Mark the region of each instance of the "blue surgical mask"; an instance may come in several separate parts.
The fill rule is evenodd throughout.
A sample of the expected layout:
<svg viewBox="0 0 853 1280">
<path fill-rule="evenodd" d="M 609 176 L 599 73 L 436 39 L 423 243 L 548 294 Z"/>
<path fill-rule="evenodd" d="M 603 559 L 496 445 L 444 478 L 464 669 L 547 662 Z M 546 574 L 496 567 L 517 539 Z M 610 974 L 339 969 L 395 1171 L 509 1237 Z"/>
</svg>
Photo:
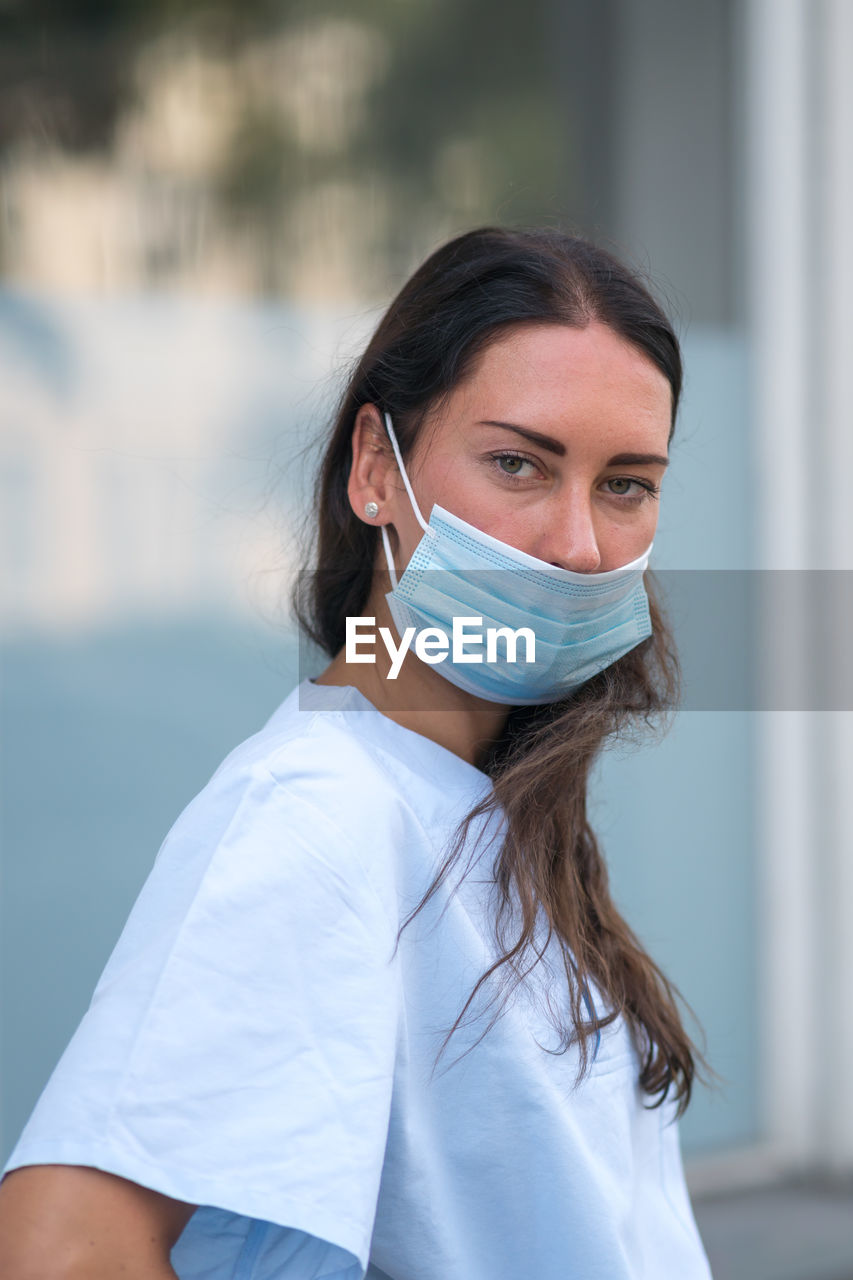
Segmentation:
<svg viewBox="0 0 853 1280">
<path fill-rule="evenodd" d="M 453 684 L 482 699 L 506 705 L 539 705 L 558 700 L 622 657 L 652 633 L 648 601 L 642 579 L 653 545 L 637 560 L 608 572 L 584 574 L 558 568 L 503 543 L 435 504 L 427 525 L 418 507 L 403 462 L 389 413 L 384 421 L 414 514 L 425 532 L 401 578 L 397 578 L 386 528 L 380 528 L 393 589 L 385 596 L 401 640 L 410 626 L 415 630 L 409 648 L 425 628 L 437 628 L 450 637 L 454 618 L 481 618 L 483 635 L 490 628 L 530 629 L 535 636 L 535 661 L 524 661 L 529 651 L 522 639 L 512 662 L 506 646 L 499 641 L 489 655 L 486 642 L 465 644 L 468 661 L 454 661 L 451 653 L 434 668 Z"/>
</svg>

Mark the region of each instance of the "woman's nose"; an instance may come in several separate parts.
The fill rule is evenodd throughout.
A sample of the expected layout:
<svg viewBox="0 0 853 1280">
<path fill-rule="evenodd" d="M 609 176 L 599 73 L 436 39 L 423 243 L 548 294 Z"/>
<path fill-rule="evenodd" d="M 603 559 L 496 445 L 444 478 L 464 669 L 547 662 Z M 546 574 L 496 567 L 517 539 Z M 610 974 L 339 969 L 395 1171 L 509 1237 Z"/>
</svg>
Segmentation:
<svg viewBox="0 0 853 1280">
<path fill-rule="evenodd" d="M 557 567 L 580 573 L 591 573 L 599 571 L 602 561 L 590 505 L 576 500 L 568 509 L 556 514 L 549 524 L 541 558 Z"/>
</svg>

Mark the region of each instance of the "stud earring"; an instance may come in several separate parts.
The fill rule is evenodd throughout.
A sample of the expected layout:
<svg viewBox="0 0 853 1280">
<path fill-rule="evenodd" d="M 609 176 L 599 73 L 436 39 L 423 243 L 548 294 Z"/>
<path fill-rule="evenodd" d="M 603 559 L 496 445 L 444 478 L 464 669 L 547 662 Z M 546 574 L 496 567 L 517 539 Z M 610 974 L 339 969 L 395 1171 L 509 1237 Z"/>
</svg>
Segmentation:
<svg viewBox="0 0 853 1280">
<path fill-rule="evenodd" d="M 372 519 L 378 515 L 379 507 L 377 503 L 373 501 L 370 501 L 365 504 L 364 510 L 365 516 Z"/>
</svg>

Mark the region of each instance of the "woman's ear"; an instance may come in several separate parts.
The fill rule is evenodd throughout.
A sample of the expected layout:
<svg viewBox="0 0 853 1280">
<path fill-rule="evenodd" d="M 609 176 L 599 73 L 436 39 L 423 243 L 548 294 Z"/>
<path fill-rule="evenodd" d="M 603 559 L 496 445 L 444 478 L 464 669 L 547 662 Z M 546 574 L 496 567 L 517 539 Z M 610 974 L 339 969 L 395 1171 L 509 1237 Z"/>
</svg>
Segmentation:
<svg viewBox="0 0 853 1280">
<path fill-rule="evenodd" d="M 359 409 L 355 419 L 352 436 L 352 462 L 347 491 L 354 513 L 367 523 L 377 526 L 390 523 L 393 518 L 391 508 L 396 492 L 397 466 L 379 410 L 374 404 L 364 404 Z"/>
</svg>

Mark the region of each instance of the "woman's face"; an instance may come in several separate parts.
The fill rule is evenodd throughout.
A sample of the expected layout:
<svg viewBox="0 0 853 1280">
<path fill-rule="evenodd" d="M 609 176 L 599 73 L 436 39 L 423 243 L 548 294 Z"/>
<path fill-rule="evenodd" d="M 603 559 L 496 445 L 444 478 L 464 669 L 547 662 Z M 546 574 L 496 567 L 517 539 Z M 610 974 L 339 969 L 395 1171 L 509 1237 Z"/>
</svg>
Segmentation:
<svg viewBox="0 0 853 1280">
<path fill-rule="evenodd" d="M 658 518 L 658 492 L 665 469 L 671 420 L 671 390 L 667 379 L 648 357 L 604 325 L 594 321 L 582 329 L 555 324 L 511 330 L 489 345 L 469 375 L 428 419 L 406 464 L 417 502 L 426 520 L 435 503 L 494 537 L 549 564 L 585 574 L 615 569 L 639 557 L 653 540 Z M 394 561 L 399 572 L 407 563 L 423 534 L 401 482 L 386 512 L 399 540 Z"/>
</svg>

